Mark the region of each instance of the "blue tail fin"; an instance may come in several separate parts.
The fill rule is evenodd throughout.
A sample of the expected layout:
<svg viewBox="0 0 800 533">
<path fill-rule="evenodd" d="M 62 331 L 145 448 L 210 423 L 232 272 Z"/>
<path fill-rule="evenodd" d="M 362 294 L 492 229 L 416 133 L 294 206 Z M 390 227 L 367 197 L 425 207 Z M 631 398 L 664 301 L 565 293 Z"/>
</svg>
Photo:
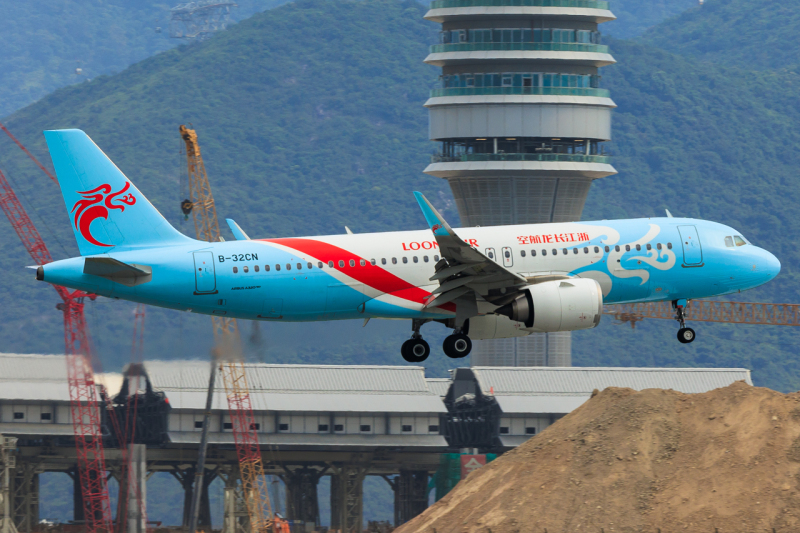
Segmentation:
<svg viewBox="0 0 800 533">
<path fill-rule="evenodd" d="M 147 247 L 185 243 L 192 240 L 176 230 L 126 177 L 96 144 L 81 130 L 44 131 L 46 139 L 81 255 L 91 255 Z"/>
</svg>

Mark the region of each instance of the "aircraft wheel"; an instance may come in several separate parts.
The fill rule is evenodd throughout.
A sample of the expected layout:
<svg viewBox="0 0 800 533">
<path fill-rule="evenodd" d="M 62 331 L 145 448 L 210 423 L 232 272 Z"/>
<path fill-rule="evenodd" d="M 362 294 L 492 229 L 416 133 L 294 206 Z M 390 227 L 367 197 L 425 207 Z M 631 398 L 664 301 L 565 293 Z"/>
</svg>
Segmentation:
<svg viewBox="0 0 800 533">
<path fill-rule="evenodd" d="M 427 359 L 430 353 L 430 347 L 428 343 L 421 338 L 413 338 L 404 342 L 401 348 L 402 357 L 408 362 L 415 363 L 421 362 Z"/>
<path fill-rule="evenodd" d="M 443 345 L 443 351 L 448 357 L 456 359 L 466 357 L 471 352 L 472 346 L 471 338 L 461 332 L 460 334 L 453 334 L 445 338 Z"/>
<path fill-rule="evenodd" d="M 677 338 L 681 343 L 686 344 L 693 342 L 696 336 L 695 332 L 692 328 L 684 327 L 685 328 L 680 328 L 677 334 Z"/>
</svg>

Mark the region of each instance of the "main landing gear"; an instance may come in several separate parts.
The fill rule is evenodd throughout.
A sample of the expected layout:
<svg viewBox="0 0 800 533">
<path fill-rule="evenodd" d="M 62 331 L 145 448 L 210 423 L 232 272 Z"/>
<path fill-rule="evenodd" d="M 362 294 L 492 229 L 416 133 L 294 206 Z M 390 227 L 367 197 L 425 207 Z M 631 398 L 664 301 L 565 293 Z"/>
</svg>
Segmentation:
<svg viewBox="0 0 800 533">
<path fill-rule="evenodd" d="M 695 331 L 691 328 L 685 326 L 685 310 L 688 304 L 687 300 L 677 300 L 672 302 L 673 304 L 673 308 L 676 309 L 676 319 L 680 325 L 680 329 L 678 330 L 677 337 L 680 343 L 688 344 L 694 341 L 696 336 Z"/>
<path fill-rule="evenodd" d="M 412 337 L 403 343 L 401 349 L 401 354 L 404 360 L 411 363 L 418 363 L 426 360 L 430 354 L 430 346 L 422 337 L 420 333 L 421 326 L 430 320 L 416 319 L 412 319 Z M 449 358 L 458 359 L 468 356 L 471 351 L 472 347 L 472 340 L 459 328 L 455 328 L 454 333 L 445 338 L 443 345 L 443 351 Z"/>
<path fill-rule="evenodd" d="M 404 342 L 401 348 L 401 354 L 404 360 L 408 362 L 415 363 L 421 362 L 427 359 L 430 354 L 430 346 L 422 337 L 419 330 L 426 320 L 412 319 L 412 329 L 413 331 L 412 338 Z"/>
</svg>

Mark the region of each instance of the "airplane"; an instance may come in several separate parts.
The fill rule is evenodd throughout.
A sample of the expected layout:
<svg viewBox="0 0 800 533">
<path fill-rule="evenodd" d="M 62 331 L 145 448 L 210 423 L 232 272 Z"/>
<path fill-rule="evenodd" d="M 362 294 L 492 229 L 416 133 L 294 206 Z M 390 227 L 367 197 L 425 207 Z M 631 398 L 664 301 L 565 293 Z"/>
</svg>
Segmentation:
<svg viewBox="0 0 800 533">
<path fill-rule="evenodd" d="M 690 344 L 695 338 L 694 330 L 686 326 L 684 313 L 689 300 L 724 295 L 756 287 L 773 279 L 780 271 L 780 261 L 769 252 L 750 243 L 739 231 L 718 223 L 696 219 L 668 217 L 605 221 L 452 228 L 420 192 L 414 194 L 429 228 L 425 230 L 301 237 L 252 239 L 232 220 L 227 221 L 236 241 L 208 242 L 195 240 L 177 231 L 82 130 L 60 130 L 44 132 L 81 256 L 36 266 L 36 279 L 113 298 L 197 313 L 266 321 L 312 321 L 379 318 L 411 320 L 412 335 L 400 348 L 406 362 L 424 362 L 431 349 L 419 331 L 423 324 L 436 321 L 454 330 L 443 342 L 443 351 L 450 358 L 463 358 L 471 352 L 472 340 L 519 337 L 533 333 L 590 329 L 600 324 L 603 303 L 672 301 L 679 327 L 678 341 Z"/>
</svg>

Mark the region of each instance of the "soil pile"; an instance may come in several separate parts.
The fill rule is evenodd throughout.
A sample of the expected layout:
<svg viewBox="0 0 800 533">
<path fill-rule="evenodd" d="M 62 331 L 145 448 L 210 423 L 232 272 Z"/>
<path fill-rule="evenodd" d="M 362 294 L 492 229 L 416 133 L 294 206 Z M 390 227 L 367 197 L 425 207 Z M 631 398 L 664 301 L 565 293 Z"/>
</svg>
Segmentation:
<svg viewBox="0 0 800 533">
<path fill-rule="evenodd" d="M 685 394 L 669 390 L 606 389 L 539 435 L 472 474 L 433 507 L 399 529 L 395 533 L 428 533 L 473 532 L 490 533 L 535 532 L 631 532 L 682 531 L 718 533 L 800 531 L 800 393 L 784 394 L 740 382 L 704 394 Z"/>
</svg>

